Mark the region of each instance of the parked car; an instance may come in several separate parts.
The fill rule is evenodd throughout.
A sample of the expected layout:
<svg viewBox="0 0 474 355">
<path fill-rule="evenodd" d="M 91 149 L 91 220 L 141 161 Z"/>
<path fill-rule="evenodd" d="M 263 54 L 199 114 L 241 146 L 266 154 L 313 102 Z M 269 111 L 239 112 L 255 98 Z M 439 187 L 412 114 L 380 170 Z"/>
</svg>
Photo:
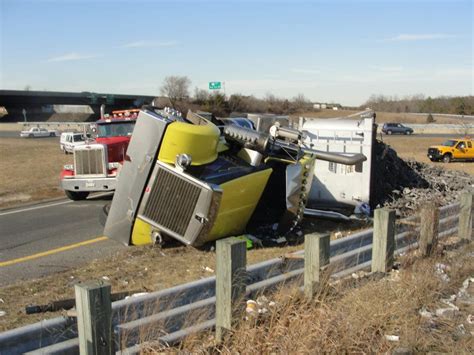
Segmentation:
<svg viewBox="0 0 474 355">
<path fill-rule="evenodd" d="M 460 139 L 451 139 L 444 142 L 443 144 L 429 147 L 427 155 L 431 161 L 442 161 L 448 163 L 454 160 L 470 160 L 474 159 L 474 142 L 469 138 L 464 138 Z"/>
<path fill-rule="evenodd" d="M 20 132 L 20 137 L 31 137 L 29 138 L 38 137 L 54 137 L 58 135 L 56 130 L 50 130 L 43 128 L 35 127 L 33 127 L 28 130 Z"/>
<path fill-rule="evenodd" d="M 70 153 L 72 154 L 75 147 L 79 146 L 80 145 L 84 145 L 86 142 L 86 138 L 83 133 L 71 132 L 62 132 L 60 138 L 60 149 L 66 154 Z"/>
<path fill-rule="evenodd" d="M 405 126 L 400 123 L 385 123 L 382 128 L 382 132 L 389 135 L 394 134 L 402 134 L 409 135 L 413 134 L 413 129 L 409 127 Z"/>
</svg>

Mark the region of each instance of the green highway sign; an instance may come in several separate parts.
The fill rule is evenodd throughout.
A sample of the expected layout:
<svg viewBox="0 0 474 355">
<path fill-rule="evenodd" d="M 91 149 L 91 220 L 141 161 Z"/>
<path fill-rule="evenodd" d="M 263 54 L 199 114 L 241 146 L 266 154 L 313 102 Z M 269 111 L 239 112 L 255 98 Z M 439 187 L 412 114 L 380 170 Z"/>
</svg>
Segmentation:
<svg viewBox="0 0 474 355">
<path fill-rule="evenodd" d="M 217 90 L 221 89 L 221 82 L 209 82 L 209 90 Z"/>
</svg>

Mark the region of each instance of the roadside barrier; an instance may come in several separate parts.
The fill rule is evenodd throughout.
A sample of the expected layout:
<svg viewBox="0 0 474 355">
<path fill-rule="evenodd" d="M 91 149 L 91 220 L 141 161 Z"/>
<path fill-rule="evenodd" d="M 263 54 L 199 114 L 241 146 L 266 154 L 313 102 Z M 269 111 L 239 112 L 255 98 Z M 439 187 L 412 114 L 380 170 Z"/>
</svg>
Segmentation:
<svg viewBox="0 0 474 355">
<path fill-rule="evenodd" d="M 111 305 L 107 295 L 111 291 L 108 284 L 88 284 L 76 286 L 76 291 L 77 317 L 59 317 L 0 333 L 0 353 L 15 354 L 19 353 L 40 354 L 78 353 L 87 343 L 112 349 L 122 354 L 135 354 L 140 352 L 140 344 L 151 340 L 169 344 L 178 342 L 190 334 L 216 328 L 218 340 L 231 330 L 236 312 L 240 310 L 245 299 L 289 283 L 303 289 L 306 297 L 311 298 L 320 285 L 320 273 L 330 269 L 331 278 L 341 278 L 361 270 L 384 272 L 391 269 L 395 256 L 419 247 L 422 255 L 429 255 L 438 239 L 456 235 L 465 241 L 471 241 L 473 193 L 467 192 L 462 195 L 459 203 L 437 208 L 429 206 L 418 215 L 395 222 L 394 210 L 380 209 L 375 211 L 373 228 L 330 242 L 327 235 L 312 234 L 305 236 L 305 249 L 285 256 L 246 266 L 245 242 L 232 238 L 217 241 L 217 258 L 216 277 L 211 277 L 140 296 L 113 302 L 108 312 L 100 311 Z M 154 329 L 153 339 L 143 338 L 149 329 Z M 98 303 L 94 304 L 87 301 L 93 293 Z"/>
</svg>

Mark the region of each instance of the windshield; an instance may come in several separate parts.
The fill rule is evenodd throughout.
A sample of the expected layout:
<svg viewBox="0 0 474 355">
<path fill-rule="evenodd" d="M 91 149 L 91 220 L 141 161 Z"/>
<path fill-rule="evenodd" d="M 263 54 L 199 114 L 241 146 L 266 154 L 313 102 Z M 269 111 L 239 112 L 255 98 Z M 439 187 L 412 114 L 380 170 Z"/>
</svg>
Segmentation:
<svg viewBox="0 0 474 355">
<path fill-rule="evenodd" d="M 441 145 L 451 147 L 455 146 L 456 142 L 455 140 L 448 140 L 446 141 Z"/>
<path fill-rule="evenodd" d="M 125 122 L 116 122 L 105 124 L 97 124 L 98 130 L 98 137 L 103 138 L 107 137 L 124 136 L 131 136 L 132 134 L 135 123 L 135 121 L 129 121 Z"/>
</svg>

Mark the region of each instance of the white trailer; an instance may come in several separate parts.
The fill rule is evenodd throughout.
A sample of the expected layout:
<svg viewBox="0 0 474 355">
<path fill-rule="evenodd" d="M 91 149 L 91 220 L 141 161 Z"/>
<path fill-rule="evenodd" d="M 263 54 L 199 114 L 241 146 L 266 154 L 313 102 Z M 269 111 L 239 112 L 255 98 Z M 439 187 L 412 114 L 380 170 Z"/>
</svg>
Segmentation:
<svg viewBox="0 0 474 355">
<path fill-rule="evenodd" d="M 359 120 L 351 119 L 324 119 L 300 118 L 299 129 L 306 133 L 305 143 L 308 147 L 329 152 L 340 153 L 362 153 L 368 158 L 365 162 L 352 166 L 317 160 L 314 169 L 314 176 L 308 199 L 308 214 L 314 214 L 309 209 L 314 209 L 330 211 L 343 211 L 351 213 L 358 207 L 363 209 L 370 204 L 373 146 L 375 137 L 374 118 L 363 118 Z M 328 214 L 328 218 L 337 216 Z"/>
</svg>

